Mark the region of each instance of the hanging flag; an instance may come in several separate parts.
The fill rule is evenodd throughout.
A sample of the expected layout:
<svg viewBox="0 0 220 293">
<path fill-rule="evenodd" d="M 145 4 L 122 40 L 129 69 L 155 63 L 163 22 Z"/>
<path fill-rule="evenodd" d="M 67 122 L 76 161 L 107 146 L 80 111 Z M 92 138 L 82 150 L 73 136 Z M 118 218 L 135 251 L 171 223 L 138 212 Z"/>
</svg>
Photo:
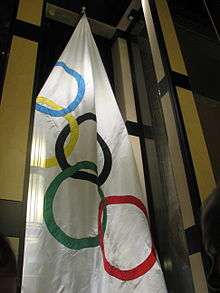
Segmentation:
<svg viewBox="0 0 220 293">
<path fill-rule="evenodd" d="M 55 66 L 37 98 L 33 135 L 27 217 L 22 293 L 146 293 L 167 292 L 162 273 L 151 238 L 147 219 L 146 200 L 142 194 L 132 151 L 127 132 L 114 97 L 110 84 L 89 26 L 87 18 L 83 16 L 65 49 Z"/>
</svg>

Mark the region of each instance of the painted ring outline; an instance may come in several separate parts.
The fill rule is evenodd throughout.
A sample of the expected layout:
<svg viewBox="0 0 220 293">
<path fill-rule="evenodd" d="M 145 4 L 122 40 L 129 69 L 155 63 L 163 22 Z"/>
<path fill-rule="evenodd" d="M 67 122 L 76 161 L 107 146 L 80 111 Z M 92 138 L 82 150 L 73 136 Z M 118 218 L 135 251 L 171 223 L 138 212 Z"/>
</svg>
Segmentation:
<svg viewBox="0 0 220 293">
<path fill-rule="evenodd" d="M 152 243 L 151 252 L 143 262 L 132 269 L 126 270 L 122 270 L 110 264 L 106 257 L 105 253 L 104 244 L 104 239 L 102 225 L 102 216 L 103 210 L 107 205 L 116 204 L 132 204 L 139 208 L 144 214 L 147 219 L 147 212 L 146 208 L 142 202 L 137 197 L 129 195 L 125 195 L 121 196 L 108 196 L 104 198 L 101 202 L 99 207 L 98 220 L 98 230 L 99 242 L 101 249 L 103 257 L 103 262 L 105 271 L 110 275 L 118 279 L 125 281 L 133 280 L 145 274 L 152 268 L 156 261 L 156 252 L 154 247 Z"/>
<path fill-rule="evenodd" d="M 73 174 L 71 177 L 75 179 L 89 180 L 90 181 L 97 184 L 100 186 L 104 184 L 110 173 L 112 164 L 112 159 L 110 150 L 108 146 L 99 134 L 97 132 L 97 140 L 100 145 L 103 152 L 104 158 L 104 163 L 103 168 L 100 174 L 97 179 L 97 176 L 84 171 L 79 171 Z M 57 139 L 55 147 L 55 151 L 56 157 L 61 169 L 64 170 L 70 166 L 68 162 L 63 151 L 63 147 L 66 139 L 69 135 L 70 129 L 69 125 L 66 125 L 60 133 Z M 76 119 L 79 125 L 85 121 L 90 120 L 96 121 L 96 115 L 90 112 L 84 114 L 80 116 Z"/>
<path fill-rule="evenodd" d="M 78 86 L 78 91 L 76 96 L 74 100 L 65 108 L 61 107 L 63 108 L 58 110 L 56 109 L 54 110 L 44 106 L 38 103 L 36 103 L 36 110 L 42 113 L 47 114 L 53 117 L 59 117 L 64 116 L 71 112 L 75 110 L 81 102 L 84 96 L 85 92 L 85 82 L 82 76 L 76 71 L 67 66 L 63 61 L 58 61 L 55 65 L 54 67 L 59 67 L 63 68 L 65 72 L 72 76 L 76 81 Z"/>
<path fill-rule="evenodd" d="M 54 238 L 60 243 L 66 247 L 71 249 L 78 250 L 86 248 L 95 247 L 99 245 L 98 235 L 94 236 L 95 237 L 74 238 L 66 234 L 56 223 L 53 213 L 53 203 L 57 190 L 62 182 L 69 177 L 75 172 L 79 171 L 81 169 L 89 169 L 93 171 L 97 172 L 97 166 L 92 162 L 86 161 L 82 161 L 66 169 L 57 175 L 53 180 L 49 186 L 45 194 L 44 200 L 43 215 L 45 223 L 49 231 Z M 107 212 L 105 208 L 103 216 L 103 228 L 105 232 L 107 220 Z M 100 187 L 98 187 L 98 190 L 101 200 L 104 199 L 104 195 Z"/>
<path fill-rule="evenodd" d="M 64 148 L 64 152 L 67 157 L 71 154 L 75 146 L 79 136 L 79 129 L 77 121 L 71 113 L 70 113 L 66 115 L 65 114 L 64 119 L 66 119 L 69 124 L 66 125 L 68 125 L 71 136 L 69 141 Z M 47 168 L 53 167 L 59 164 L 58 163 L 56 156 L 53 156 L 48 158 L 42 160 L 42 159 L 36 161 L 34 160 L 33 159 L 32 166 Z M 63 107 L 58 105 L 53 101 L 45 97 L 40 96 L 36 99 L 41 103 L 43 103 L 49 106 L 53 109 L 63 109 Z"/>
</svg>

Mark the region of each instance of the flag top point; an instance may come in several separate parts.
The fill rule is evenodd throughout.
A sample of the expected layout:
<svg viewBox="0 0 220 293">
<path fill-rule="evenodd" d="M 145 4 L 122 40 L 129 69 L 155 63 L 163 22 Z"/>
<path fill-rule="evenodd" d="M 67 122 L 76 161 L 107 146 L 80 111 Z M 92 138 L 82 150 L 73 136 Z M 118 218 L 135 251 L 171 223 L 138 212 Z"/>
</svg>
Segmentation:
<svg viewBox="0 0 220 293">
<path fill-rule="evenodd" d="M 86 6 L 82 6 L 81 13 L 83 15 L 87 14 L 86 13 Z"/>
</svg>

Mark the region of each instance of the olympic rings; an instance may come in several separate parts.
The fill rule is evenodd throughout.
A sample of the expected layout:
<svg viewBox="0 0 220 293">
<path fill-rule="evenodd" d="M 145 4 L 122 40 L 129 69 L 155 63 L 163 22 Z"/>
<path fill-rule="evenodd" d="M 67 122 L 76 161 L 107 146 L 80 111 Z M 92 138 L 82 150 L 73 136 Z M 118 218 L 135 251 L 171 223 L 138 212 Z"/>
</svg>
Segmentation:
<svg viewBox="0 0 220 293">
<path fill-rule="evenodd" d="M 70 74 L 77 82 L 78 87 L 78 91 L 76 96 L 74 100 L 65 108 L 62 107 L 61 109 L 51 109 L 42 105 L 38 103 L 36 105 L 36 110 L 42 113 L 47 114 L 53 117 L 57 117 L 64 116 L 73 111 L 76 109 L 82 100 L 84 96 L 85 92 L 85 82 L 83 78 L 79 73 L 72 69 L 67 66 L 64 62 L 60 61 L 58 61 L 55 65 L 55 67 L 62 67 L 66 73 Z"/>
<path fill-rule="evenodd" d="M 72 115 L 73 114 L 68 114 L 63 117 L 68 121 L 68 124 L 70 136 L 70 137 L 69 141 L 64 148 L 64 152 L 67 157 L 71 154 L 75 146 L 79 136 L 79 129 L 78 124 L 76 120 Z M 46 159 L 42 158 L 39 160 L 34 159 L 32 163 L 32 166 L 36 166 L 40 167 L 49 168 L 58 165 L 57 159 L 54 155 L 53 157 L 47 158 Z M 58 105 L 54 102 L 45 97 L 37 97 L 37 102 L 45 104 L 51 108 L 54 109 L 59 110 L 64 108 Z"/>
<path fill-rule="evenodd" d="M 113 276 L 118 279 L 126 281 L 135 279 L 145 274 L 152 268 L 156 261 L 156 253 L 153 245 L 152 244 L 151 252 L 143 262 L 132 269 L 126 270 L 122 270 L 110 264 L 106 257 L 105 253 L 104 242 L 103 230 L 101 222 L 102 222 L 101 218 L 102 218 L 103 209 L 108 205 L 115 204 L 130 204 L 134 205 L 140 209 L 144 214 L 147 218 L 147 211 L 145 207 L 141 201 L 137 198 L 133 196 L 129 195 L 125 195 L 123 196 L 108 196 L 104 198 L 101 202 L 99 207 L 98 222 L 98 230 L 99 242 L 103 256 L 103 261 L 104 267 L 106 271 L 109 275 Z"/>
<path fill-rule="evenodd" d="M 99 245 L 98 235 L 93 237 L 87 237 L 78 239 L 71 237 L 64 232 L 57 224 L 54 217 L 53 210 L 53 203 L 55 196 L 56 192 L 63 181 L 74 174 L 76 172 L 82 169 L 89 169 L 93 171 L 97 172 L 97 166 L 92 162 L 86 161 L 82 161 L 66 169 L 56 176 L 49 186 L 46 192 L 44 199 L 43 217 L 47 227 L 52 236 L 60 243 L 66 247 L 71 249 L 78 250 L 85 248 L 95 247 Z M 107 213 L 105 209 L 104 211 L 103 218 L 103 223 L 102 228 L 105 232 L 106 227 L 107 217 Z M 102 201 L 104 199 L 104 195 L 100 187 L 98 187 L 98 192 Z"/>
<path fill-rule="evenodd" d="M 48 167 L 52 167 L 58 164 L 62 170 L 52 181 L 46 191 L 44 198 L 43 215 L 45 223 L 51 235 L 61 244 L 70 249 L 78 250 L 100 246 L 103 257 L 103 263 L 105 271 L 110 275 L 120 280 L 127 281 L 135 279 L 145 274 L 152 268 L 156 261 L 156 252 L 153 245 L 149 254 L 144 261 L 132 269 L 126 270 L 122 270 L 110 263 L 106 257 L 104 243 L 104 235 L 107 224 L 107 205 L 116 204 L 132 204 L 139 208 L 147 218 L 147 211 L 141 200 L 132 195 L 114 196 L 109 196 L 105 197 L 100 186 L 104 184 L 110 173 L 112 165 L 112 156 L 109 148 L 101 136 L 97 132 L 97 140 L 102 150 L 104 158 L 104 164 L 101 173 L 97 177 L 97 167 L 95 163 L 88 161 L 77 162 L 74 166 L 70 166 L 66 158 L 71 154 L 75 146 L 79 136 L 79 125 L 87 120 L 91 120 L 96 121 L 96 116 L 92 113 L 87 113 L 80 116 L 75 119 L 71 113 L 76 109 L 84 97 L 85 91 L 85 83 L 83 77 L 74 70 L 70 68 L 62 61 L 58 61 L 56 65 L 62 67 L 66 73 L 70 74 L 76 80 L 78 87 L 78 91 L 74 100 L 65 108 L 59 105 L 45 97 L 37 97 L 36 110 L 53 117 L 64 117 L 68 123 L 59 134 L 55 146 L 55 156 L 41 160 L 42 166 L 35 162 L 33 162 L 35 166 Z M 98 218 L 98 235 L 93 237 L 75 238 L 68 235 L 59 227 L 54 218 L 53 204 L 57 190 L 63 181 L 71 176 L 74 179 L 86 180 L 97 185 L 98 192 L 101 200 L 99 205 Z M 70 133 L 69 141 L 65 146 L 65 141 Z M 95 174 L 89 173 L 83 170 L 92 170 Z"/>
<path fill-rule="evenodd" d="M 103 168 L 99 176 L 98 177 L 92 174 L 82 171 L 75 172 L 71 177 L 76 179 L 76 178 L 84 180 L 88 180 L 101 186 L 105 182 L 108 177 L 111 170 L 112 162 L 111 152 L 110 151 L 107 145 L 100 135 L 97 132 L 97 140 L 101 147 L 103 152 L 104 158 L 104 163 Z M 66 169 L 70 166 L 68 162 L 67 161 L 65 154 L 63 150 L 65 141 L 70 131 L 70 126 L 66 125 L 60 133 L 57 139 L 55 149 L 56 157 L 59 164 L 62 170 Z M 91 113 L 87 113 L 83 115 L 76 118 L 79 126 L 82 123 L 87 120 L 91 120 L 96 121 L 96 117 L 95 114 Z"/>
</svg>

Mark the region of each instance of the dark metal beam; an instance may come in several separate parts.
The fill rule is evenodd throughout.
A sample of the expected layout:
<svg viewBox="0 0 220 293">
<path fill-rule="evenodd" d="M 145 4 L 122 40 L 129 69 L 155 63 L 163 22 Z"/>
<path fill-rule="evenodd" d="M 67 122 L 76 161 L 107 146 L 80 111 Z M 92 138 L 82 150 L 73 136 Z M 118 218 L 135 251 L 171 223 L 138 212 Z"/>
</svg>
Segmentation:
<svg viewBox="0 0 220 293">
<path fill-rule="evenodd" d="M 22 229 L 23 229 L 23 202 L 7 200 L 0 200 L 0 230 L 4 235 L 14 237 L 20 237 Z"/>
<path fill-rule="evenodd" d="M 125 125 L 126 123 L 127 130 L 130 135 L 137 136 L 141 138 L 144 138 L 153 139 L 154 135 L 153 134 L 153 128 L 150 126 L 144 125 L 141 123 L 130 121 L 126 121 Z"/>
<path fill-rule="evenodd" d="M 16 19 L 14 25 L 14 31 L 13 33 L 18 36 L 37 42 L 39 41 L 41 32 L 41 27 L 38 26 L 33 24 Z"/>
</svg>

